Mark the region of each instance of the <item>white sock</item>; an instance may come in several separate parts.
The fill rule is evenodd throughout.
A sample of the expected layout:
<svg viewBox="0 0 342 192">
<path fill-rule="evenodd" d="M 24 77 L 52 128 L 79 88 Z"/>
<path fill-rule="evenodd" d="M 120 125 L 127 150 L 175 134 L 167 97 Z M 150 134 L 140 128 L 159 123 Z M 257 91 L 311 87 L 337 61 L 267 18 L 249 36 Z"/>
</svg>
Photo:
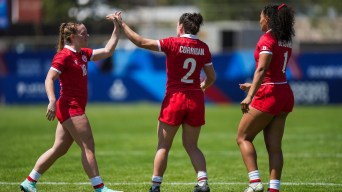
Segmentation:
<svg viewBox="0 0 342 192">
<path fill-rule="evenodd" d="M 199 171 L 197 175 L 198 185 L 201 186 L 205 186 L 203 185 L 207 184 L 208 176 L 207 172 L 203 171 Z"/>
<path fill-rule="evenodd" d="M 269 188 L 274 189 L 280 190 L 280 180 L 270 180 L 269 183 Z"/>
<path fill-rule="evenodd" d="M 93 187 L 98 186 L 100 187 L 98 188 L 102 187 L 98 185 L 104 184 L 103 183 L 103 182 L 100 176 L 97 176 L 90 179 L 90 180 Z"/>
<path fill-rule="evenodd" d="M 259 174 L 259 171 L 257 170 L 253 171 L 252 171 L 248 173 L 249 178 L 250 182 L 250 183 L 257 182 L 261 182 Z"/>
<path fill-rule="evenodd" d="M 163 177 L 159 176 L 157 176 L 153 175 L 152 178 L 152 189 L 154 189 L 156 187 L 161 185 Z"/>
<path fill-rule="evenodd" d="M 38 181 L 38 180 L 40 177 L 42 175 L 33 169 L 29 175 L 30 178 L 36 181 Z"/>
</svg>

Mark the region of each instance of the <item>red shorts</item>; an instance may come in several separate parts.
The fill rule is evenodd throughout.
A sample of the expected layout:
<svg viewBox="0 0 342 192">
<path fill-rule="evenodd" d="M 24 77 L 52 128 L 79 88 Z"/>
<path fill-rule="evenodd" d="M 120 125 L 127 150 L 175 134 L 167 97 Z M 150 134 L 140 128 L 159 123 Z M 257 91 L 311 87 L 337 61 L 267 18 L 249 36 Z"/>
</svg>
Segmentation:
<svg viewBox="0 0 342 192">
<path fill-rule="evenodd" d="M 56 116 L 60 123 L 64 123 L 63 122 L 71 117 L 80 115 L 85 114 L 86 100 L 87 99 L 80 99 L 64 97 L 63 96 L 59 98 L 56 104 Z"/>
<path fill-rule="evenodd" d="M 251 106 L 263 112 L 272 113 L 270 114 L 276 115 L 280 114 L 282 112 L 290 112 L 293 110 L 294 102 L 294 96 L 292 91 L 289 85 L 287 84 L 268 84 L 266 85 L 261 85 L 254 97 Z"/>
<path fill-rule="evenodd" d="M 204 94 L 202 90 L 194 91 L 188 91 L 180 92 L 168 93 L 165 97 L 162 104 L 160 113 L 159 118 L 160 121 L 173 126 L 177 126 L 183 123 L 187 123 L 191 126 L 196 127 L 201 126 L 205 124 L 205 115 L 204 98 Z"/>
</svg>

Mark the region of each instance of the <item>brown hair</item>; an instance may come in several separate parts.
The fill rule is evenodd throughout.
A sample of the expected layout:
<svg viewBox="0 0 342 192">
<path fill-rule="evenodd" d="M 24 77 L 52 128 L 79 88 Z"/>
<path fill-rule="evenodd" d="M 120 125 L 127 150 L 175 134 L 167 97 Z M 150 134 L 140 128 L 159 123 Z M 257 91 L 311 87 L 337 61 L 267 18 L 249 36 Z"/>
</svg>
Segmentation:
<svg viewBox="0 0 342 192">
<path fill-rule="evenodd" d="M 200 24 L 201 26 L 203 22 L 203 18 L 201 14 L 199 13 L 185 13 L 180 17 L 179 22 L 179 24 L 183 24 L 184 29 L 186 34 L 191 34 L 195 35 L 199 32 L 200 28 Z"/>
<path fill-rule="evenodd" d="M 60 26 L 59 31 L 59 35 L 57 47 L 57 52 L 61 51 L 63 48 L 65 44 L 70 44 L 71 42 L 70 36 L 73 34 L 77 34 L 78 30 L 77 31 L 77 26 L 82 25 L 79 23 L 67 22 L 69 23 L 62 23 Z"/>
</svg>

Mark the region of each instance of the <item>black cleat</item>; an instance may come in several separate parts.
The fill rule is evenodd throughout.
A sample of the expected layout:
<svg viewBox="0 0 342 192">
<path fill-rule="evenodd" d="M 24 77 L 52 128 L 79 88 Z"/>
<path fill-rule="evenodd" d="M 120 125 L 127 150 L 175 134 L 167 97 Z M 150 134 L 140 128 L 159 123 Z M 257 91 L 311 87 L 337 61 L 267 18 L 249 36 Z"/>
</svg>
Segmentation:
<svg viewBox="0 0 342 192">
<path fill-rule="evenodd" d="M 160 192 L 160 186 L 156 186 L 153 191 L 151 186 L 150 191 L 151 192 Z"/>
<path fill-rule="evenodd" d="M 27 192 L 24 188 L 24 187 L 20 185 L 20 191 L 23 192 Z"/>
<path fill-rule="evenodd" d="M 208 184 L 206 184 L 203 186 L 196 185 L 193 191 L 194 192 L 210 192 L 210 189 Z"/>
</svg>

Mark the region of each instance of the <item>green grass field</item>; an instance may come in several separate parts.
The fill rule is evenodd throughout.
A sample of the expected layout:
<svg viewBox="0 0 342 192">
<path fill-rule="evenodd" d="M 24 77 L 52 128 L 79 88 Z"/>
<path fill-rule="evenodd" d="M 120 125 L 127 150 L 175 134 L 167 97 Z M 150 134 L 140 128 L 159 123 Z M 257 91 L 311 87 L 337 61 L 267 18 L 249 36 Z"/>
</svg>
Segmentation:
<svg viewBox="0 0 342 192">
<path fill-rule="evenodd" d="M 157 139 L 156 134 L 157 117 L 159 112 L 160 104 L 131 104 L 127 105 L 99 104 L 90 104 L 87 108 L 87 114 L 91 123 L 96 145 L 96 154 L 101 175 L 106 185 L 115 189 L 130 192 L 148 191 L 152 174 L 153 162 Z M 342 106 L 297 106 L 293 113 L 289 116 L 283 142 L 283 148 L 285 161 L 282 180 L 282 191 L 291 192 L 315 191 L 319 192 L 332 191 L 342 191 L 342 115 Z M 56 121 L 48 122 L 45 118 L 46 105 L 37 106 L 0 106 L 0 191 L 19 191 L 19 184 L 32 169 L 38 157 L 53 144 Z M 202 130 L 199 145 L 206 157 L 209 176 L 209 183 L 213 192 L 243 191 L 248 181 L 247 174 L 238 148 L 235 142 L 235 136 L 241 113 L 238 105 L 207 105 L 206 116 L 207 123 Z M 68 153 L 57 161 L 40 179 L 37 186 L 40 191 L 76 191 L 92 191 L 89 181 L 82 168 L 79 148 L 75 143 Z M 168 167 L 164 177 L 162 188 L 162 192 L 191 192 L 196 182 L 196 175 L 184 150 L 181 143 L 181 131 L 176 136 L 170 155 Z M 261 172 L 261 178 L 266 184 L 268 181 L 268 159 L 262 135 L 258 135 L 255 142 L 258 154 L 259 168 Z"/>
</svg>

